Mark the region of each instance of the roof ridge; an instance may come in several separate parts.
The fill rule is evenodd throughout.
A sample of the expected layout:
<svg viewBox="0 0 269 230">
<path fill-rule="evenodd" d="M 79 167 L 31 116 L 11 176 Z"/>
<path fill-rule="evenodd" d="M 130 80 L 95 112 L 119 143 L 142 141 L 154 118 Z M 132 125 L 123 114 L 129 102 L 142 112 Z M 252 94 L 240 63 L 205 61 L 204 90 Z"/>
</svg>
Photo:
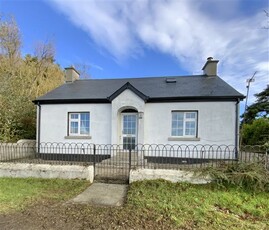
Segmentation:
<svg viewBox="0 0 269 230">
<path fill-rule="evenodd" d="M 202 74 L 200 75 L 181 75 L 171 76 L 173 75 L 167 76 L 153 76 L 137 77 L 133 77 L 125 78 L 127 77 L 121 78 L 95 78 L 83 79 L 79 79 L 76 81 L 81 81 L 98 80 L 122 80 L 143 79 L 148 79 L 165 78 L 169 78 L 190 77 L 202 77 L 206 76 Z"/>
</svg>

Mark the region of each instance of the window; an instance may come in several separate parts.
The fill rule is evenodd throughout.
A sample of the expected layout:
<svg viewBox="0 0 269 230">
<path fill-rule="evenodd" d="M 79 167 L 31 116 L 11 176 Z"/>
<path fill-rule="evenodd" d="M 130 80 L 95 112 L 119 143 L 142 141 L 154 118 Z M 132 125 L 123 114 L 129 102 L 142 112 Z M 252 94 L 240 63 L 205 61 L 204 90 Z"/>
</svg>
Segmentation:
<svg viewBox="0 0 269 230">
<path fill-rule="evenodd" d="M 88 136 L 90 133 L 90 113 L 88 112 L 71 112 L 73 113 L 69 113 L 69 136 L 78 135 L 84 136 Z"/>
<path fill-rule="evenodd" d="M 175 111 L 173 112 L 172 113 L 172 136 L 177 137 L 196 137 L 197 123 L 197 112 L 189 111 L 191 112 Z"/>
</svg>

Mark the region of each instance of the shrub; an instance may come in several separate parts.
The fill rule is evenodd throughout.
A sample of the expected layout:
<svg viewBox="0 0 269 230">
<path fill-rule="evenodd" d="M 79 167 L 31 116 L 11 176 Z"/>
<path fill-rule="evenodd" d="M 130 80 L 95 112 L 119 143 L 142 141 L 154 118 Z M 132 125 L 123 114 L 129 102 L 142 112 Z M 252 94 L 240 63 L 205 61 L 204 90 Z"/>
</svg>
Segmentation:
<svg viewBox="0 0 269 230">
<path fill-rule="evenodd" d="M 232 164 L 222 164 L 218 167 L 208 167 L 199 172 L 199 174 L 204 176 L 209 175 L 214 181 L 216 183 L 220 186 L 237 186 L 244 189 L 252 191 L 265 191 L 269 192 L 269 171 L 265 168 L 263 164 L 257 163 L 245 163 L 239 162 Z"/>
<path fill-rule="evenodd" d="M 260 118 L 255 120 L 251 123 L 249 124 L 243 124 L 242 128 L 241 129 L 242 140 L 243 144 L 248 145 L 262 145 L 269 141 L 269 118 Z"/>
</svg>

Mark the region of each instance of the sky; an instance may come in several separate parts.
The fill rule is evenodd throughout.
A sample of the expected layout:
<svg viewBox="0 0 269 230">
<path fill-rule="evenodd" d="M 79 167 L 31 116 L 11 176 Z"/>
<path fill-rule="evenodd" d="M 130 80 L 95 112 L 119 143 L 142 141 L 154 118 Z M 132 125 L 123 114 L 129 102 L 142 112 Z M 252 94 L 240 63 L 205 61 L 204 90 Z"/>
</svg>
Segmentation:
<svg viewBox="0 0 269 230">
<path fill-rule="evenodd" d="M 89 65 L 91 78 L 119 78 L 161 76 L 173 76 L 202 74 L 202 68 L 206 60 L 210 56 L 219 61 L 218 68 L 218 75 L 241 93 L 246 95 L 246 79 L 250 79 L 256 70 L 255 82 L 251 83 L 249 98 L 249 103 L 253 103 L 256 99 L 253 95 L 264 89 L 269 82 L 269 30 L 263 28 L 269 25 L 264 9 L 269 12 L 269 0 L 131 0 L 0 0 L 0 12 L 3 16 L 14 15 L 22 35 L 23 45 L 22 54 L 32 53 L 36 44 L 41 41 L 53 41 L 56 51 L 56 62 L 63 68 L 74 64 Z M 240 106 L 242 114 L 244 106 L 244 101 Z"/>
</svg>

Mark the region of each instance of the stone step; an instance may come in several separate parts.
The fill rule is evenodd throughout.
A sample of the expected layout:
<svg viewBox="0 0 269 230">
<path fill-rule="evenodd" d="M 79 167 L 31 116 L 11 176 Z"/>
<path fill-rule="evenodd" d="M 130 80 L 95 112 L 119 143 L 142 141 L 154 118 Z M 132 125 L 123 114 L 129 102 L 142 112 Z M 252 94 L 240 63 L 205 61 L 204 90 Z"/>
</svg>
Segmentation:
<svg viewBox="0 0 269 230">
<path fill-rule="evenodd" d="M 120 163 L 116 162 L 104 162 L 96 164 L 98 166 L 102 166 L 104 167 L 109 166 L 124 167 L 129 167 L 129 162 Z M 131 163 L 131 166 L 139 166 L 146 165 L 142 162 L 138 163 Z"/>
<path fill-rule="evenodd" d="M 121 158 L 111 157 L 113 158 L 107 158 L 109 159 L 102 160 L 102 162 L 106 162 L 110 161 L 115 162 L 129 162 L 130 160 L 129 159 Z M 137 158 L 135 159 L 131 159 L 131 162 L 140 162 L 144 160 L 141 158 Z"/>
<path fill-rule="evenodd" d="M 133 152 L 132 153 L 131 158 L 131 162 L 130 161 L 128 152 L 118 152 L 115 156 L 112 156 L 112 157 L 101 161 L 100 163 L 96 164 L 97 166 L 106 167 L 129 167 L 129 164 L 130 162 L 132 166 L 141 166 L 146 164 L 145 160 L 140 154 Z"/>
</svg>

